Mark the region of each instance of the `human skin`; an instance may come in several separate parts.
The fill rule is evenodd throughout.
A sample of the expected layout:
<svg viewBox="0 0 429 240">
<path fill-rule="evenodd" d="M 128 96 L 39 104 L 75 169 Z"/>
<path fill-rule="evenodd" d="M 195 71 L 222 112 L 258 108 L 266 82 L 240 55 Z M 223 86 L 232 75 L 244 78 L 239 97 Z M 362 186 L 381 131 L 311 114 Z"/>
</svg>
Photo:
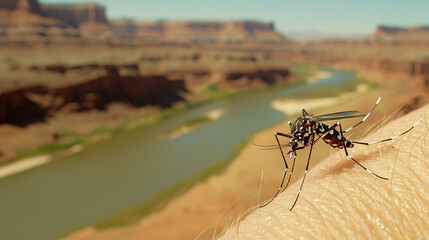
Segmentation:
<svg viewBox="0 0 429 240">
<path fill-rule="evenodd" d="M 429 111 L 429 104 L 392 122 L 361 140 L 369 142 L 387 138 L 406 130 L 419 120 L 423 121 L 408 133 L 391 141 L 368 146 L 356 144 L 349 152 L 356 160 L 374 172 L 390 179 L 386 180 L 378 178 L 361 168 L 344 154 L 344 150 L 339 150 L 316 166 L 310 168 L 298 201 L 292 211 L 289 211 L 296 197 L 302 179 L 291 185 L 271 203 L 265 207 L 257 209 L 243 220 L 239 221 L 229 229 L 219 239 L 293 239 L 297 238 L 312 239 L 429 239 L 429 139 L 427 135 Z M 307 161 L 303 157 L 300 161 Z"/>
</svg>

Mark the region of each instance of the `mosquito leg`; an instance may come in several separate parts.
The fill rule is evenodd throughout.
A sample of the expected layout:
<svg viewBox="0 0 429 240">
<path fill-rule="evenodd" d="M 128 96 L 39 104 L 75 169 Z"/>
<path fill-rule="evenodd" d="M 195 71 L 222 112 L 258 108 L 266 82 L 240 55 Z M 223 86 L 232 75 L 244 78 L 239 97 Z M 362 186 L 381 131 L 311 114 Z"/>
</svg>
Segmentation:
<svg viewBox="0 0 429 240">
<path fill-rule="evenodd" d="M 288 171 L 288 165 L 285 158 L 282 148 L 282 147 L 278 138 L 278 136 L 280 136 L 288 138 L 293 138 L 290 135 L 278 132 L 275 132 L 275 137 L 283 159 L 285 165 L 285 169 L 283 177 L 280 185 L 276 193 L 273 198 L 264 204 L 260 206 L 260 208 L 264 207 L 273 201 L 277 196 L 283 187 L 283 186 L 287 171 Z"/>
<path fill-rule="evenodd" d="M 368 114 L 359 122 L 353 126 L 349 128 L 342 132 L 345 133 L 349 131 L 362 123 L 369 117 L 379 103 L 381 99 L 381 97 L 379 97 L 375 105 L 374 106 Z"/>
<path fill-rule="evenodd" d="M 290 173 L 289 172 L 289 176 L 284 188 L 283 188 L 282 192 L 285 191 L 285 190 L 287 187 L 290 181 L 291 177 L 293 173 L 294 168 L 296 159 L 296 155 L 295 152 L 292 152 L 293 156 L 293 161 Z"/>
<path fill-rule="evenodd" d="M 385 139 L 377 141 L 369 142 L 350 141 L 350 142 L 358 144 L 367 145 L 369 145 L 383 142 L 390 141 L 407 133 L 417 126 L 421 121 L 420 120 L 417 122 L 407 130 L 395 136 Z"/>
<path fill-rule="evenodd" d="M 295 164 L 296 158 L 296 152 L 292 152 L 293 156 L 293 161 L 290 173 L 289 174 L 288 180 L 287 181 L 282 191 L 282 192 L 286 190 L 287 187 L 290 182 L 293 172 Z M 303 147 L 299 147 L 295 149 L 295 151 L 298 150 L 306 148 L 302 146 Z"/>
<path fill-rule="evenodd" d="M 339 133 L 341 137 L 341 142 L 343 145 L 345 152 L 346 155 L 357 164 L 365 170 L 375 176 L 382 179 L 387 180 L 389 179 L 385 177 L 383 177 L 373 172 L 367 168 L 357 161 L 348 153 L 347 148 L 345 143 L 345 139 L 343 134 L 341 123 L 338 122 L 337 125 L 338 125 L 340 129 Z"/>
<path fill-rule="evenodd" d="M 311 138 L 310 145 L 310 149 L 309 154 L 305 171 L 302 182 L 301 183 L 298 193 L 294 202 L 291 208 L 290 209 L 291 212 L 292 210 L 296 204 L 298 199 L 304 183 L 308 170 L 311 157 L 311 155 L 314 143 L 314 139 L 315 135 L 313 133 Z"/>
</svg>

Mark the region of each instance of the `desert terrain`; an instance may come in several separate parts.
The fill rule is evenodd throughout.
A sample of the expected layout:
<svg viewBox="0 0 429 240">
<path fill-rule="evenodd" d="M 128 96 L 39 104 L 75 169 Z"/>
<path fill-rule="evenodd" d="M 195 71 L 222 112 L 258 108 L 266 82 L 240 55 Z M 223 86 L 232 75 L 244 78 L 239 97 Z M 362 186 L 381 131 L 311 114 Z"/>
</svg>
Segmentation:
<svg viewBox="0 0 429 240">
<path fill-rule="evenodd" d="M 128 131 L 173 117 L 176 112 L 185 111 L 195 105 L 218 101 L 224 98 L 244 93 L 305 82 L 314 82 L 326 76 L 320 71 L 312 73 L 311 78 L 303 79 L 293 72 L 293 63 L 310 64 L 355 72 L 356 76 L 372 84 L 372 88 L 358 88 L 351 94 L 322 98 L 307 96 L 300 100 L 279 100 L 272 103 L 272 107 L 290 116 L 298 114 L 302 104 L 316 114 L 354 109 L 364 113 L 371 109 L 378 97 L 383 97 L 380 106 L 365 123 L 372 127 L 359 129 L 350 136 L 359 139 L 386 123 L 428 103 L 429 71 L 429 31 L 427 27 L 401 27 L 379 26 L 371 35 L 357 39 L 337 39 L 303 43 L 292 41 L 277 31 L 273 23 L 253 21 L 146 21 L 123 19 L 107 19 L 104 6 L 97 4 L 41 4 L 36 0 L 10 0 L 0 2 L 0 168 L 35 156 L 42 164 L 55 159 L 56 154 L 72 154 L 83 149 L 85 145 L 115 137 L 115 133 Z M 258 204 L 272 197 L 280 180 L 283 166 L 278 151 L 262 151 L 249 142 L 224 170 L 194 185 L 191 189 L 178 196 L 171 196 L 167 205 L 129 225 L 100 229 L 94 225 L 72 232 L 63 239 L 212 239 L 222 234 L 227 228 L 254 211 Z M 253 136 L 254 141 L 272 141 L 274 131 L 288 129 L 288 119 Z M 321 144 L 313 154 L 312 167 L 330 154 L 329 146 Z M 298 161 L 292 183 L 302 176 L 305 161 Z M 336 93 L 337 89 L 332 88 L 325 91 Z M 210 121 L 216 121 L 221 111 Z M 305 157 L 307 150 L 299 155 Z"/>
</svg>

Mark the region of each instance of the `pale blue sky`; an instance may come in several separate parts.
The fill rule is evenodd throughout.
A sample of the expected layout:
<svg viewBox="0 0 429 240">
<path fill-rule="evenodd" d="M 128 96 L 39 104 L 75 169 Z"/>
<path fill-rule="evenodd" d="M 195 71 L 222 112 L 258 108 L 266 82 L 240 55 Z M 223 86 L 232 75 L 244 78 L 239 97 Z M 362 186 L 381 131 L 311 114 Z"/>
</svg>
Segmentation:
<svg viewBox="0 0 429 240">
<path fill-rule="evenodd" d="M 305 31 L 315 31 L 333 34 L 367 34 L 372 33 L 378 24 L 406 26 L 429 25 L 429 0 L 377 0 L 297 0 L 293 1 L 285 0 L 193 0 L 156 0 L 152 1 L 144 0 L 97 0 L 93 2 L 106 6 L 108 18 L 133 18 L 143 20 L 249 20 L 271 21 L 275 23 L 277 29 L 282 32 Z M 67 3 L 88 2 L 88 0 L 38 0 L 42 3 Z"/>
</svg>

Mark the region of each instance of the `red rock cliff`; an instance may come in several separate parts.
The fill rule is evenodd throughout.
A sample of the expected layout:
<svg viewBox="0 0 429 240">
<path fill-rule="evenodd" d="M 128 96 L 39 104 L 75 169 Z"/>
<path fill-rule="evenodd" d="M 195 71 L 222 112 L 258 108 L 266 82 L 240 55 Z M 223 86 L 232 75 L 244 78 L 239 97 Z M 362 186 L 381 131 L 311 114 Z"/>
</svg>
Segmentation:
<svg viewBox="0 0 429 240">
<path fill-rule="evenodd" d="M 418 46 L 425 47 L 429 46 L 429 26 L 400 27 L 379 26 L 373 35 L 370 41 L 380 44 L 389 44 L 395 46 L 402 46 L 413 47 Z"/>
<path fill-rule="evenodd" d="M 145 21 L 121 20 L 109 21 L 106 16 L 104 7 L 94 3 L 72 4 L 41 4 L 36 0 L 0 0 L 0 37 L 4 37 L 0 42 L 38 42 L 81 43 L 87 41 L 104 42 L 118 44 L 133 44 L 146 43 L 150 41 L 158 43 L 231 43 L 235 44 L 246 43 L 285 43 L 284 37 L 274 29 L 274 23 L 253 21 Z"/>
<path fill-rule="evenodd" d="M 0 9 L 4 9 L 12 11 L 13 10 L 22 10 L 30 12 L 35 14 L 42 15 L 42 11 L 40 6 L 37 0 L 1 0 L 0 3 Z"/>
<path fill-rule="evenodd" d="M 111 23 L 116 32 L 124 34 L 133 35 L 141 37 L 162 37 L 162 40 L 171 41 L 189 41 L 196 42 L 200 41 L 213 42 L 268 42 L 277 43 L 285 41 L 283 36 L 276 31 L 273 23 L 250 21 L 154 21 L 150 22 L 146 21 L 120 20 L 113 20 Z"/>
<path fill-rule="evenodd" d="M 108 24 L 108 21 L 105 15 L 105 8 L 99 4 L 88 3 L 84 4 L 43 4 L 42 7 L 44 13 L 49 17 L 57 19 L 74 27 L 78 28 L 81 23 L 88 22 L 94 22 Z"/>
<path fill-rule="evenodd" d="M 89 64 L 80 66 L 69 67 L 61 66 L 47 66 L 44 70 L 40 69 L 37 71 L 52 71 L 64 74 L 68 71 L 84 71 L 100 69 L 105 73 L 101 76 L 84 81 L 66 84 L 52 85 L 42 85 L 35 87 L 24 87 L 24 88 L 0 92 L 0 124 L 6 123 L 20 126 L 24 126 L 39 121 L 43 121 L 48 114 L 54 115 L 56 111 L 66 108 L 70 111 L 84 111 L 96 109 L 103 110 L 112 102 L 123 102 L 136 107 L 148 105 L 155 105 L 163 107 L 169 107 L 176 102 L 185 100 L 180 94 L 186 90 L 185 85 L 185 81 L 181 79 L 170 80 L 164 75 L 153 75 L 143 76 L 138 74 L 138 69 L 137 65 L 125 65 L 121 66 Z M 128 70 L 126 75 L 121 75 L 121 70 Z"/>
<path fill-rule="evenodd" d="M 376 36 L 392 35 L 403 34 L 410 34 L 414 35 L 415 34 L 425 34 L 429 35 L 429 26 L 425 26 L 407 27 L 403 27 L 383 26 L 378 26 L 378 27 L 374 34 Z"/>
<path fill-rule="evenodd" d="M 45 16 L 37 0 L 0 0 L 0 37 L 2 37 L 1 41 L 12 42 L 42 42 L 48 40 L 56 39 L 60 40 L 64 38 L 75 38 L 79 36 L 78 32 L 71 27 L 57 20 Z"/>
</svg>

